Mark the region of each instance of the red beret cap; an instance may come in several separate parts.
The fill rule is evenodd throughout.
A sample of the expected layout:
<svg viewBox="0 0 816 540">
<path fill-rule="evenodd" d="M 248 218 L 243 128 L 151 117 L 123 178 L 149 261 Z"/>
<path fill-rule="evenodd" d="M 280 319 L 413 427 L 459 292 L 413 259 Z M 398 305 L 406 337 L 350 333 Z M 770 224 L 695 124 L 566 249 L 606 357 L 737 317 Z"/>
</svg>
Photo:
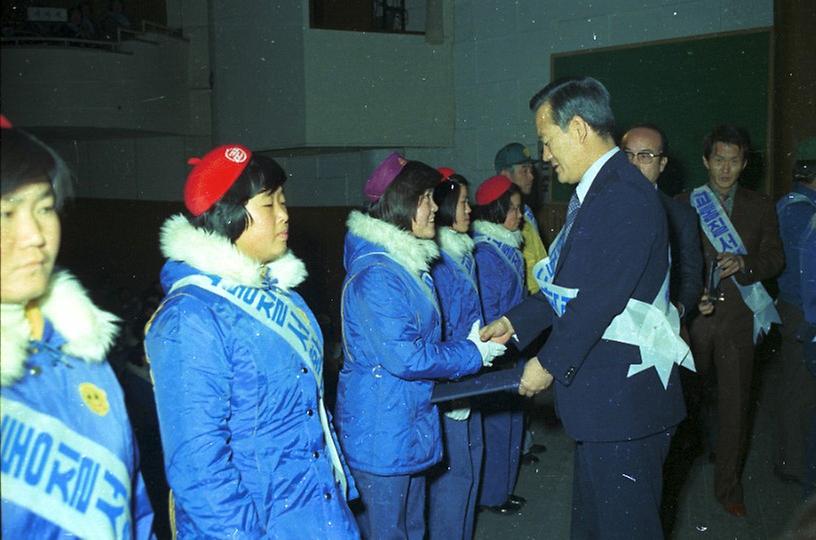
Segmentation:
<svg viewBox="0 0 816 540">
<path fill-rule="evenodd" d="M 217 147 L 210 151 L 202 158 L 190 158 L 187 163 L 194 166 L 189 174 L 184 189 L 184 199 L 185 205 L 192 215 L 199 216 L 212 207 L 229 189 L 243 172 L 250 160 L 252 153 L 247 147 L 239 144 L 230 144 Z"/>
<path fill-rule="evenodd" d="M 476 203 L 481 206 L 489 204 L 501 197 L 512 186 L 512 182 L 507 177 L 500 175 L 496 175 L 485 180 L 478 188 L 475 195 Z"/>
<path fill-rule="evenodd" d="M 0 128 L 5 129 L 9 129 L 13 127 L 11 123 L 7 118 L 5 115 L 0 114 Z"/>
<path fill-rule="evenodd" d="M 438 167 L 437 170 L 442 176 L 442 178 L 440 182 L 448 181 L 452 175 L 456 174 L 456 171 L 454 169 L 447 167 Z"/>
</svg>

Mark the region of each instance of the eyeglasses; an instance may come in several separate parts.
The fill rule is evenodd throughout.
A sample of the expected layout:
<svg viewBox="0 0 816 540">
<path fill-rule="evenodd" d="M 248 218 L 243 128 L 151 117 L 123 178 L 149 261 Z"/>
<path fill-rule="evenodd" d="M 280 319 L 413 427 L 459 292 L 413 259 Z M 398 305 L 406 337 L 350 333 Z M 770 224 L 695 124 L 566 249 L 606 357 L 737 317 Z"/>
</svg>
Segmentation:
<svg viewBox="0 0 816 540">
<path fill-rule="evenodd" d="M 654 153 L 650 151 L 646 151 L 634 152 L 628 150 L 624 150 L 624 152 L 627 156 L 630 162 L 634 163 L 636 161 L 641 164 L 646 165 L 652 164 L 655 158 L 661 157 L 664 155 L 661 153 Z"/>
</svg>

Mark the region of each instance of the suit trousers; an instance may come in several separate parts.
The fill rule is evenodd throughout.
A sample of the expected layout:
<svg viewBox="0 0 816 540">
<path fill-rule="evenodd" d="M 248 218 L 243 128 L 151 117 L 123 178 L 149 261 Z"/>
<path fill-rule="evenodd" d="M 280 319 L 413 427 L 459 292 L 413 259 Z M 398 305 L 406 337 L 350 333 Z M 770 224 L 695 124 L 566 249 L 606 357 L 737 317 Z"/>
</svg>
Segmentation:
<svg viewBox="0 0 816 540">
<path fill-rule="evenodd" d="M 507 395 L 495 394 L 496 403 L 482 407 L 484 455 L 481 486 L 478 504 L 482 506 L 496 506 L 504 504 L 514 491 L 519 469 L 524 429 L 524 413 L 518 396 Z"/>
<path fill-rule="evenodd" d="M 714 314 L 709 316 L 698 316 L 693 322 L 691 328 L 692 348 L 696 366 L 703 383 L 702 407 L 716 409 L 716 440 L 714 447 L 716 454 L 714 486 L 716 498 L 724 505 L 744 502 L 741 478 L 747 446 L 749 428 L 748 419 L 751 386 L 754 364 L 754 345 L 751 338 L 752 320 L 742 321 L 744 327 L 734 331 L 735 322 L 728 317 L 718 316 L 716 309 Z"/>
<path fill-rule="evenodd" d="M 663 480 L 663 464 L 668 453 L 674 428 L 643 438 L 629 441 L 603 442 L 578 441 L 575 448 L 571 529 L 571 540 L 654 540 L 663 538 L 660 510 Z"/>
<path fill-rule="evenodd" d="M 473 538 L 475 517 L 483 455 L 482 426 L 481 414 L 476 410 L 472 410 L 469 418 L 461 421 L 442 416 L 444 444 L 444 460 L 430 472 L 428 478 L 428 531 L 430 540 L 469 540 Z"/>
<path fill-rule="evenodd" d="M 778 430 L 776 465 L 778 472 L 804 481 L 806 462 L 805 455 L 805 439 L 816 417 L 816 380 L 810 374 L 805 366 L 802 342 L 796 340 L 796 330 L 804 321 L 803 312 L 799 307 L 779 300 L 777 307 L 783 323 L 780 327 L 782 341 L 780 353 L 780 380 L 776 387 L 776 414 Z"/>
<path fill-rule="evenodd" d="M 426 480 L 425 473 L 409 475 L 383 476 L 352 469 L 352 475 L 355 480 L 363 509 L 355 515 L 363 540 L 423 540 L 425 533 L 425 500 Z"/>
</svg>

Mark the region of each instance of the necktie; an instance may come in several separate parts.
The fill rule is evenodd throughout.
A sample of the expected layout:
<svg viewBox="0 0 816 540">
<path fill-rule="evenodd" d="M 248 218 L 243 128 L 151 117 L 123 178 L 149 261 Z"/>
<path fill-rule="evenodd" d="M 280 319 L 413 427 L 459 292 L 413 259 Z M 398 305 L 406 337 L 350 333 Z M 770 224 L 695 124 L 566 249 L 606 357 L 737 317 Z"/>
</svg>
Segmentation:
<svg viewBox="0 0 816 540">
<path fill-rule="evenodd" d="M 565 241 L 568 236 L 577 215 L 577 213 L 580 207 L 580 202 L 575 191 L 573 193 L 569 201 L 563 237 Z"/>
<path fill-rule="evenodd" d="M 577 212 L 580 207 L 580 202 L 575 192 L 574 191 L 568 204 L 567 214 L 565 224 L 557 239 L 557 242 L 550 248 L 549 258 L 551 262 L 552 273 L 554 271 L 559 255 L 577 215 Z"/>
</svg>

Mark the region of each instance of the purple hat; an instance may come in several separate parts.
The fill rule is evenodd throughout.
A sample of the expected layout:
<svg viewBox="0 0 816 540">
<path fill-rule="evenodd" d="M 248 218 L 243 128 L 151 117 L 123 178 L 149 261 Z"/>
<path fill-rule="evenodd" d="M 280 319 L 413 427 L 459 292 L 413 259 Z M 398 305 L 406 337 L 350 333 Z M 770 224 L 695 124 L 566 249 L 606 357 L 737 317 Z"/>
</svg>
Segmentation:
<svg viewBox="0 0 816 540">
<path fill-rule="evenodd" d="M 379 200 L 386 190 L 403 168 L 407 162 L 406 158 L 397 152 L 393 152 L 381 162 L 368 178 L 364 188 L 364 194 L 370 201 L 375 202 Z"/>
</svg>

